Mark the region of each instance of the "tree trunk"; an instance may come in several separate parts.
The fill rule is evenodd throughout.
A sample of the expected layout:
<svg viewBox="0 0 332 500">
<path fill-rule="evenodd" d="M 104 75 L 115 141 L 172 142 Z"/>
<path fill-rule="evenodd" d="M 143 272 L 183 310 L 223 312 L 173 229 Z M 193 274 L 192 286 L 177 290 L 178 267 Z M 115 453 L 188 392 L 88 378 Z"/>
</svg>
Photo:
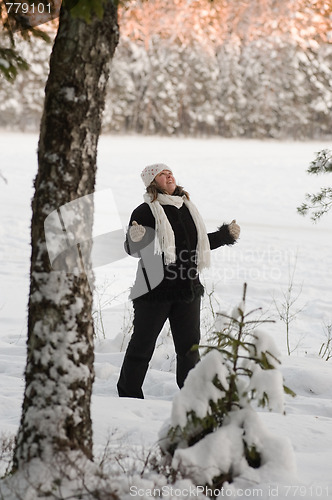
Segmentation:
<svg viewBox="0 0 332 500">
<path fill-rule="evenodd" d="M 93 197 L 86 197 L 83 212 L 79 199 L 94 192 L 95 183 L 97 147 L 100 130 L 110 63 L 118 41 L 117 9 L 112 0 L 106 0 L 101 17 L 92 14 L 90 22 L 72 15 L 71 11 L 63 8 L 60 15 L 59 26 L 51 57 L 49 78 L 46 86 L 44 110 L 41 125 L 38 152 L 38 171 L 35 182 L 35 191 L 32 206 L 30 292 L 28 316 L 28 347 L 23 408 L 14 457 L 14 471 L 35 457 L 47 461 L 59 452 L 80 451 L 88 458 L 92 459 L 92 429 L 90 411 L 90 403 L 94 373 L 93 366 L 94 358 L 93 345 L 92 296 L 88 276 L 92 273 L 90 257 L 93 213 Z M 58 216 L 58 221 L 64 231 L 63 213 L 69 214 L 65 237 L 69 245 L 86 239 L 84 267 L 74 262 L 72 252 L 63 259 L 62 265 L 52 268 L 44 227 L 45 218 L 52 213 Z M 55 223 L 53 236 L 49 231 L 50 242 L 56 246 L 61 239 Z M 63 211 L 63 205 L 73 202 L 69 211 Z"/>
</svg>

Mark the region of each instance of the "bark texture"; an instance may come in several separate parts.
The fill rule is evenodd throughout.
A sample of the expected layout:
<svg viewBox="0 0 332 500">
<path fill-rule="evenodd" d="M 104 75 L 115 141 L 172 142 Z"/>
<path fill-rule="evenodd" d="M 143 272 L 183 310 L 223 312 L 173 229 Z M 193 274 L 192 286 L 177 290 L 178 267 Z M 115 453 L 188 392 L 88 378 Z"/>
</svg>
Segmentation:
<svg viewBox="0 0 332 500">
<path fill-rule="evenodd" d="M 93 347 L 92 294 L 88 278 L 92 271 L 89 257 L 93 207 L 92 197 L 87 197 L 83 206 L 78 200 L 94 192 L 97 148 L 110 64 L 118 39 L 117 9 L 112 0 L 106 0 L 102 17 L 92 16 L 91 23 L 72 15 L 70 11 L 62 8 L 58 32 L 51 56 L 49 77 L 46 85 L 44 111 L 41 125 L 38 152 L 38 173 L 35 180 L 35 192 L 32 205 L 30 292 L 28 318 L 28 350 L 25 377 L 26 382 L 21 421 L 17 439 L 14 461 L 14 470 L 34 458 L 49 460 L 56 452 L 82 451 L 87 458 L 92 458 L 92 431 L 90 411 L 90 402 L 94 376 L 93 365 L 94 358 Z M 58 215 L 58 221 L 64 232 L 63 237 L 69 246 L 76 241 L 86 240 L 83 264 L 81 252 L 71 252 L 62 259 L 62 264 L 52 268 L 50 257 L 45 239 L 44 220 L 51 213 Z M 54 239 L 62 239 L 54 226 Z M 64 204 L 72 209 L 63 212 Z M 65 212 L 69 215 L 65 221 L 62 216 Z"/>
</svg>

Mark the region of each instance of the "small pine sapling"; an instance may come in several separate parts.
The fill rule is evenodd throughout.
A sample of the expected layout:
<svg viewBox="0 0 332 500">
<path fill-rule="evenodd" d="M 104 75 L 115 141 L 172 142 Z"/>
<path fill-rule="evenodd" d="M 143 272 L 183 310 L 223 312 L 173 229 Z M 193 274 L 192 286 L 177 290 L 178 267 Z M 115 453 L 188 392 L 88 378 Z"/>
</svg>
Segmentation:
<svg viewBox="0 0 332 500">
<path fill-rule="evenodd" d="M 245 283 L 241 303 L 229 314 L 219 314 L 219 328 L 214 334 L 209 345 L 199 347 L 204 349 L 202 360 L 189 374 L 182 389 L 174 398 L 170 422 L 166 423 L 160 434 L 160 446 L 166 458 L 174 469 L 189 477 L 198 484 L 219 487 L 226 481 L 230 482 L 247 468 L 258 468 L 269 459 L 264 454 L 268 438 L 255 410 L 257 406 L 284 413 L 284 393 L 295 395 L 289 388 L 284 385 L 282 375 L 278 368 L 280 364 L 278 351 L 272 338 L 257 328 L 261 324 L 273 321 L 260 319 L 252 320 L 251 316 L 257 309 L 245 313 L 245 307 L 247 287 Z"/>
</svg>

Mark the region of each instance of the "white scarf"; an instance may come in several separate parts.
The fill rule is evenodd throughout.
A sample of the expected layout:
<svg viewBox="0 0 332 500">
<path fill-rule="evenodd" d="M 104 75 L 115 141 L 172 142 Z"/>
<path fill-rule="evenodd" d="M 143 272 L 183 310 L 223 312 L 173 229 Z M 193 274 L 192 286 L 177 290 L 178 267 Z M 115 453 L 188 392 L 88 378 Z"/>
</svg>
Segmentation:
<svg viewBox="0 0 332 500">
<path fill-rule="evenodd" d="M 166 265 L 176 261 L 175 240 L 173 229 L 161 205 L 170 205 L 174 206 L 178 209 L 182 207 L 183 203 L 187 206 L 195 224 L 197 232 L 197 240 L 196 262 L 199 273 L 203 269 L 210 266 L 210 246 L 205 224 L 195 205 L 184 196 L 175 196 L 159 193 L 157 198 L 153 203 L 150 196 L 147 192 L 144 196 L 144 201 L 148 203 L 156 222 L 155 254 L 160 254 L 164 253 L 164 259 Z"/>
</svg>

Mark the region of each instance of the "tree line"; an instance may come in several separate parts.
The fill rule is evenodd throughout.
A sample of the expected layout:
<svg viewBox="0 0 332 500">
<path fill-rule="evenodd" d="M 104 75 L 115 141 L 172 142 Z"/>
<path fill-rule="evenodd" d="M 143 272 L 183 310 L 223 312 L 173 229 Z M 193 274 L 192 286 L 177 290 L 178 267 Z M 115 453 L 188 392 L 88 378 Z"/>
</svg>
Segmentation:
<svg viewBox="0 0 332 500">
<path fill-rule="evenodd" d="M 125 3 L 120 10 L 121 37 L 112 65 L 103 118 L 103 131 L 110 133 L 133 133 L 175 135 L 216 135 L 226 137 L 272 138 L 315 138 L 330 137 L 332 128 L 331 79 L 332 75 L 331 12 L 330 2 L 317 2 L 313 5 L 303 0 L 294 2 L 263 0 L 252 2 L 240 2 L 198 0 L 184 4 L 184 0 L 174 0 L 166 5 L 159 0 L 152 2 L 134 1 Z M 43 41 L 34 39 L 29 45 L 20 41 L 21 53 L 30 64 L 30 71 L 19 74 L 14 84 L 3 81 L 0 90 L 0 127 L 34 130 L 38 128 L 43 104 L 44 83 L 47 75 L 50 46 Z"/>
</svg>

